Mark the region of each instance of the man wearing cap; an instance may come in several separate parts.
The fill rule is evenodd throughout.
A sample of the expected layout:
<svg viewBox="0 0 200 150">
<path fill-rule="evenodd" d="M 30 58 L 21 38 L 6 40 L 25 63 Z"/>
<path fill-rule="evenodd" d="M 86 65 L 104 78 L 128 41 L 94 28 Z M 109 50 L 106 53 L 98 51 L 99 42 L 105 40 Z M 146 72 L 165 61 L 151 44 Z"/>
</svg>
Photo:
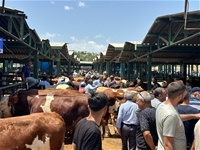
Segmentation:
<svg viewBox="0 0 200 150">
<path fill-rule="evenodd" d="M 116 80 L 115 82 L 114 77 L 113 75 L 110 76 L 110 80 L 109 87 L 110 87 L 115 84 L 116 84 Z"/>
<path fill-rule="evenodd" d="M 200 110 L 200 87 L 193 87 L 191 91 L 191 95 L 189 105 L 199 110 Z"/>
</svg>

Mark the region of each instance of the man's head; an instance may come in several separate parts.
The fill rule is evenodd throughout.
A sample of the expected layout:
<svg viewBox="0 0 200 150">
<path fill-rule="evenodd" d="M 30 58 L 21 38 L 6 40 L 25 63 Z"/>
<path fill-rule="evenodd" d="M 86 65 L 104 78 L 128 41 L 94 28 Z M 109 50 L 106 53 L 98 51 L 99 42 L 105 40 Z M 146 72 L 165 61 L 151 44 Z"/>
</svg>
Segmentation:
<svg viewBox="0 0 200 150">
<path fill-rule="evenodd" d="M 142 110 L 146 108 L 147 106 L 151 105 L 152 96 L 150 95 L 151 94 L 146 91 L 142 91 L 144 92 L 139 92 L 141 93 L 137 94 L 136 103 L 137 103 L 139 108 Z"/>
<path fill-rule="evenodd" d="M 97 112 L 101 110 L 107 106 L 108 100 L 107 96 L 105 94 L 101 93 L 92 93 L 90 97 L 88 99 L 88 103 L 89 107 L 92 112 Z"/>
<path fill-rule="evenodd" d="M 191 90 L 191 97 L 194 97 L 200 100 L 200 88 L 198 87 L 193 87 Z"/>
<path fill-rule="evenodd" d="M 30 60 L 28 60 L 27 63 L 26 63 L 28 67 L 31 67 L 32 65 L 32 61 Z"/>
<path fill-rule="evenodd" d="M 88 84 L 92 85 L 93 84 L 93 80 L 91 79 L 89 79 L 88 82 Z"/>
<path fill-rule="evenodd" d="M 103 75 L 100 75 L 99 78 L 100 81 L 103 81 Z"/>
<path fill-rule="evenodd" d="M 164 88 L 159 87 L 155 89 L 154 92 L 154 97 L 158 99 L 162 102 L 166 100 L 166 96 L 167 96 L 166 92 Z"/>
<path fill-rule="evenodd" d="M 183 102 L 186 102 L 184 103 L 189 104 L 190 98 L 190 94 L 186 89 L 183 95 Z"/>
<path fill-rule="evenodd" d="M 137 79 L 137 84 L 141 84 L 142 80 L 139 76 Z"/>
<path fill-rule="evenodd" d="M 177 100 L 177 103 L 182 103 L 183 99 L 183 93 L 184 93 L 186 89 L 185 85 L 181 82 L 172 82 L 168 85 L 167 89 L 168 97 L 168 99 L 173 100 Z"/>
<path fill-rule="evenodd" d="M 74 81 L 74 79 L 73 75 L 70 75 L 69 78 L 70 81 Z"/>
<path fill-rule="evenodd" d="M 152 77 L 152 81 L 153 83 L 157 83 L 157 81 L 156 77 Z"/>
<path fill-rule="evenodd" d="M 133 93 L 130 91 L 125 91 L 124 96 L 125 99 L 128 100 L 132 100 L 133 98 Z"/>
</svg>

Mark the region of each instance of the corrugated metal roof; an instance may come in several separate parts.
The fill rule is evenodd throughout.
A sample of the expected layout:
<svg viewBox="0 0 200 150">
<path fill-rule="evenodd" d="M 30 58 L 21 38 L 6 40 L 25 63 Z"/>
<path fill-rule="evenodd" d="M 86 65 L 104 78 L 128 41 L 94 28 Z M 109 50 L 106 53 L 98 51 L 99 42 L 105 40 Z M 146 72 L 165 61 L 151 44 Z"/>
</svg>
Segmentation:
<svg viewBox="0 0 200 150">
<path fill-rule="evenodd" d="M 180 30 L 179 34 L 177 36 L 174 40 L 174 42 L 178 41 L 184 38 L 184 13 L 182 12 L 183 13 L 179 13 L 157 17 L 152 25 L 144 39 L 143 38 L 142 44 L 151 45 L 153 45 L 157 43 L 157 39 L 159 35 L 161 37 L 164 39 L 168 40 L 169 31 L 170 27 L 170 22 L 171 24 L 171 33 L 175 38 L 176 33 Z M 196 11 L 188 12 L 188 15 L 187 26 L 191 28 L 200 28 L 200 10 Z M 200 31 L 196 30 L 188 30 L 187 36 L 190 36 Z M 167 44 L 162 40 L 160 40 L 160 44 Z M 192 41 L 191 42 L 190 40 L 190 44 L 200 44 Z"/>
</svg>

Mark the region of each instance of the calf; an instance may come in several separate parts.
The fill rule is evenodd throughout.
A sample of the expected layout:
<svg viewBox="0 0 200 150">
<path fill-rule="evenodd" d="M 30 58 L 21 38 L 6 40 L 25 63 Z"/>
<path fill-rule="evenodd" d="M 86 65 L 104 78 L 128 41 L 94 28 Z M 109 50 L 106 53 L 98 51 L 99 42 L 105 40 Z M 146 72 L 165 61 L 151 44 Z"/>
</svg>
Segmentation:
<svg viewBox="0 0 200 150">
<path fill-rule="evenodd" d="M 25 116 L 8 118 L 4 119 L 0 119 L 0 138 L 1 136 L 0 144 L 0 148 L 3 150 L 28 150 L 32 149 L 33 150 L 40 149 L 45 150 L 43 149 L 50 150 L 64 150 L 64 144 L 65 128 L 65 124 L 63 120 L 58 114 L 54 113 L 37 113 Z"/>
</svg>

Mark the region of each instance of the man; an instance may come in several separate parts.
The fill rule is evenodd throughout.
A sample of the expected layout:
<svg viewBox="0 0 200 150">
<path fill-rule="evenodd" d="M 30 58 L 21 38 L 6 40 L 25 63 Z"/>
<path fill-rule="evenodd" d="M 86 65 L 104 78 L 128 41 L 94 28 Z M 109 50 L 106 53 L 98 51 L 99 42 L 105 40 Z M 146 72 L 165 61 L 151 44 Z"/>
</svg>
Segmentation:
<svg viewBox="0 0 200 150">
<path fill-rule="evenodd" d="M 199 150 L 200 148 L 200 141 L 199 143 L 200 139 L 200 119 L 196 124 L 194 130 L 194 137 L 195 135 L 194 139 L 195 139 L 193 143 L 193 148 L 190 149 L 195 150 Z"/>
<path fill-rule="evenodd" d="M 119 135 L 121 135 L 122 145 L 122 150 L 128 150 L 127 146 L 127 142 L 129 139 L 129 149 L 131 150 L 135 150 L 136 146 L 136 133 L 138 121 L 138 119 L 135 112 L 138 108 L 138 105 L 132 102 L 133 94 L 131 91 L 127 91 L 124 93 L 124 97 L 126 100 L 126 102 L 121 104 L 121 105 L 119 108 L 118 116 L 117 120 L 116 125 L 118 132 Z"/>
<path fill-rule="evenodd" d="M 101 75 L 100 74 L 99 79 L 94 80 L 93 83 L 93 87 L 101 85 L 103 86 L 103 76 Z"/>
<path fill-rule="evenodd" d="M 136 83 L 135 87 L 139 86 L 143 89 L 146 90 L 146 88 L 141 78 L 139 76 L 137 79 L 137 85 Z"/>
<path fill-rule="evenodd" d="M 102 145 L 101 134 L 99 128 L 100 123 L 103 117 L 107 110 L 107 103 L 108 99 L 106 95 L 102 93 L 93 93 L 88 99 L 88 106 L 89 112 L 90 112 L 88 117 L 81 119 L 78 123 L 76 127 L 72 145 L 72 149 L 75 150 L 102 150 Z"/>
<path fill-rule="evenodd" d="M 26 64 L 27 65 L 23 66 L 22 71 L 22 79 L 23 81 L 28 83 L 28 87 L 26 88 L 29 88 L 39 82 L 38 81 L 38 80 L 32 77 L 31 77 L 30 73 L 31 71 L 32 61 L 29 60 Z"/>
<path fill-rule="evenodd" d="M 157 81 L 156 77 L 153 77 L 152 79 L 153 85 L 153 89 L 151 90 L 154 90 L 159 87 L 161 87 L 161 86 Z"/>
<path fill-rule="evenodd" d="M 94 80 L 90 79 L 88 80 L 88 84 L 85 88 L 85 92 L 86 94 L 90 94 L 96 92 L 97 87 L 100 87 L 98 86 L 94 86 L 96 87 L 91 86 L 93 85 L 93 81 Z"/>
<path fill-rule="evenodd" d="M 155 89 L 154 92 L 154 98 L 155 99 L 151 100 L 151 106 L 157 108 L 159 104 L 166 100 L 166 96 L 167 96 L 166 92 L 164 88 L 159 87 Z"/>
<path fill-rule="evenodd" d="M 186 88 L 184 84 L 180 82 L 173 82 L 168 85 L 167 89 L 168 95 L 168 100 L 160 104 L 157 109 L 156 114 L 156 124 L 158 136 L 159 137 L 158 144 L 158 149 L 173 150 L 179 149 L 180 150 L 186 150 L 186 139 L 184 130 L 184 126 L 180 117 L 176 110 L 177 105 L 181 102 L 182 102 L 183 97 L 183 93 L 184 93 Z"/>
<path fill-rule="evenodd" d="M 200 112 L 200 88 L 198 87 L 193 87 L 191 91 L 191 96 L 189 105 L 199 110 Z"/>
<path fill-rule="evenodd" d="M 115 84 L 116 84 L 116 82 L 113 75 L 110 76 L 110 80 L 109 87 L 110 87 Z"/>
<path fill-rule="evenodd" d="M 168 96 L 168 100 L 164 102 L 159 105 L 156 111 L 156 124 L 159 141 L 158 139 L 158 149 L 161 150 L 165 149 L 166 150 L 185 150 L 186 148 L 186 139 L 184 130 L 184 126 L 182 122 L 182 121 L 186 121 L 192 119 L 199 119 L 200 115 L 198 114 L 181 114 L 180 117 L 176 109 L 176 108 L 183 100 L 183 95 L 186 89 L 185 85 L 181 82 L 173 82 L 168 85 L 167 90 Z"/>
<path fill-rule="evenodd" d="M 143 91 L 137 95 L 136 102 L 138 105 L 140 109 L 140 110 L 137 111 L 138 121 L 139 119 L 138 124 L 136 136 L 136 141 L 138 149 L 139 150 L 155 150 L 157 149 L 158 137 L 156 129 L 156 120 L 155 116 L 156 110 L 155 108 L 151 106 L 151 99 L 152 99 L 151 95 L 147 91 Z"/>
<path fill-rule="evenodd" d="M 71 74 L 69 77 L 69 80 L 66 84 L 73 88 L 74 90 L 75 87 L 73 82 L 74 80 L 74 78 Z"/>
<path fill-rule="evenodd" d="M 41 89 L 43 89 L 44 88 L 45 90 L 45 86 L 50 86 L 50 83 L 46 80 L 48 80 L 47 76 L 43 76 L 41 80 L 37 86 L 38 87 Z"/>
<path fill-rule="evenodd" d="M 198 114 L 199 112 L 199 110 L 193 107 L 189 106 L 190 96 L 189 92 L 186 90 L 184 94 L 183 101 L 183 103 L 178 106 L 177 109 L 180 115 L 181 114 Z M 197 119 L 193 119 L 191 120 L 190 120 L 183 122 L 185 130 L 185 133 L 187 141 L 187 149 L 189 150 L 191 148 L 193 140 L 194 140 L 194 131 L 193 133 L 195 125 L 198 120 Z"/>
</svg>

